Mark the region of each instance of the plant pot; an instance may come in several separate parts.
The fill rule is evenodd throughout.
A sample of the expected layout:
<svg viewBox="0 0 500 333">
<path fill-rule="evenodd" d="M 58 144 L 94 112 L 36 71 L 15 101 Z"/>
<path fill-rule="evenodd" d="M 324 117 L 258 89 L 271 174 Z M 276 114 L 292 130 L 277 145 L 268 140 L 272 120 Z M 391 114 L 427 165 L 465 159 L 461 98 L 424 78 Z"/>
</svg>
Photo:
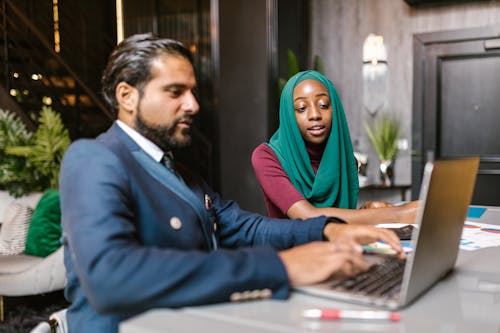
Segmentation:
<svg viewBox="0 0 500 333">
<path fill-rule="evenodd" d="M 392 160 L 381 160 L 379 165 L 380 179 L 382 185 L 388 187 L 392 186 L 394 183 L 394 161 Z"/>
</svg>

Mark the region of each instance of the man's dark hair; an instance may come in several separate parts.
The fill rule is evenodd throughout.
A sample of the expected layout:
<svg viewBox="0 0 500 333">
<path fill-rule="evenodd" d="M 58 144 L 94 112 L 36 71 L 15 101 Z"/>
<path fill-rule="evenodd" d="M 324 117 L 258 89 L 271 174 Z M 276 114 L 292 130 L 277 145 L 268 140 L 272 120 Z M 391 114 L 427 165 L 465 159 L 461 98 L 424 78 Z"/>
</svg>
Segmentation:
<svg viewBox="0 0 500 333">
<path fill-rule="evenodd" d="M 101 79 L 103 97 L 106 102 L 115 116 L 117 116 L 118 110 L 118 105 L 115 93 L 116 86 L 123 81 L 138 89 L 141 96 L 146 85 L 151 79 L 151 63 L 158 57 L 162 55 L 178 56 L 189 60 L 192 65 L 193 61 L 192 55 L 189 51 L 181 42 L 174 40 L 160 37 L 151 33 L 133 35 L 125 39 L 116 46 L 109 58 Z"/>
</svg>

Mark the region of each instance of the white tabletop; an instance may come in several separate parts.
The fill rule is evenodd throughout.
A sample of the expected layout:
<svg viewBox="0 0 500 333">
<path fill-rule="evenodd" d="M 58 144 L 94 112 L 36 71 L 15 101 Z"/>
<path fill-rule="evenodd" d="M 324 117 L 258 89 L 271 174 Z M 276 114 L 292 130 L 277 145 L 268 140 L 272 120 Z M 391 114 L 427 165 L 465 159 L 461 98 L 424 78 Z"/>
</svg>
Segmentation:
<svg viewBox="0 0 500 333">
<path fill-rule="evenodd" d="M 313 308 L 370 309 L 365 307 L 342 302 L 337 302 L 294 292 L 287 301 L 269 300 L 190 307 L 176 310 L 166 309 L 152 310 L 123 322 L 120 326 L 120 333 L 179 332 L 183 333 L 216 332 L 333 332 L 371 332 L 432 333 L 436 332 L 451 333 L 496 333 L 500 331 L 500 247 L 493 247 L 472 251 L 460 251 L 454 272 L 433 287 L 409 306 L 400 311 L 402 318 L 400 322 L 351 320 L 329 321 L 308 320 L 301 317 L 302 310 Z M 478 219 L 466 219 L 470 221 L 500 225 L 500 207 L 488 207 L 487 211 Z"/>
</svg>

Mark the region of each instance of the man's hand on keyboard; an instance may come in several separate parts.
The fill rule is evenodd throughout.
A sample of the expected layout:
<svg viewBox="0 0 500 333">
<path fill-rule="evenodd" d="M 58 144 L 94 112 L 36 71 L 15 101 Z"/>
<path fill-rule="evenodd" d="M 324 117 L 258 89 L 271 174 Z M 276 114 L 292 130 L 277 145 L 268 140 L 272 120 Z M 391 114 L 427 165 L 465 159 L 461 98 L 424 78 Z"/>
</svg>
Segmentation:
<svg viewBox="0 0 500 333">
<path fill-rule="evenodd" d="M 362 245 L 378 241 L 383 241 L 392 247 L 397 253 L 399 258 L 404 258 L 405 256 L 399 238 L 395 232 L 383 228 L 379 228 L 372 226 L 330 223 L 326 225 L 323 233 L 326 239 L 337 244 L 345 244 L 353 246 L 356 245 Z"/>
<path fill-rule="evenodd" d="M 353 246 L 345 244 L 336 244 L 329 242 L 313 242 L 286 250 L 280 251 L 279 255 L 286 269 L 290 284 L 294 286 L 312 284 L 324 281 L 333 275 L 351 276 L 367 270 L 368 266 L 365 261 L 362 254 L 362 248 L 357 243 Z"/>
</svg>

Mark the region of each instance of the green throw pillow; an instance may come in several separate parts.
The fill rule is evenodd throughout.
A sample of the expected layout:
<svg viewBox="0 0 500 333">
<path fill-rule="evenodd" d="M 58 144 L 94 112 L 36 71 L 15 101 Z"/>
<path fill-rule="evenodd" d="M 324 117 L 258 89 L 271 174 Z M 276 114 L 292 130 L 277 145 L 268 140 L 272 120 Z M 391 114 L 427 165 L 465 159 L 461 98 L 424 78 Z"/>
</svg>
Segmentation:
<svg viewBox="0 0 500 333">
<path fill-rule="evenodd" d="M 58 191 L 50 189 L 43 194 L 34 211 L 31 219 L 26 241 L 25 254 L 41 257 L 46 257 L 61 246 L 60 240 L 61 234 L 61 216 L 60 199 Z"/>
</svg>

